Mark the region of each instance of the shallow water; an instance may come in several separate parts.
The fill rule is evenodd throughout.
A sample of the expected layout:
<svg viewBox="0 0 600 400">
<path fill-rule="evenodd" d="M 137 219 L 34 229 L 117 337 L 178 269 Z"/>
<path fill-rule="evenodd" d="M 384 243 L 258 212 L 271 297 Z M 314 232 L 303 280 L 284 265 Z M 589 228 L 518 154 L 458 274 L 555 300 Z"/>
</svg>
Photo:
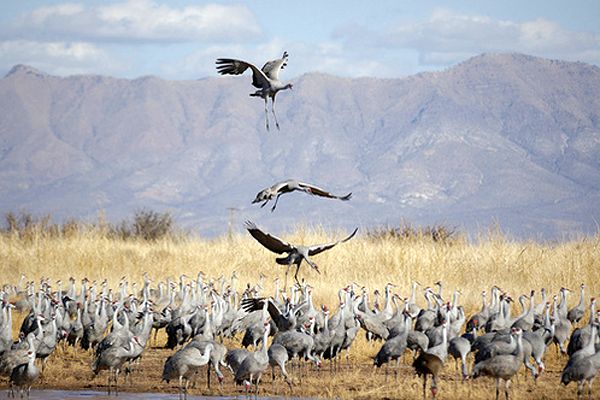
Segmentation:
<svg viewBox="0 0 600 400">
<path fill-rule="evenodd" d="M 32 389 L 30 395 L 29 399 L 34 400 L 106 400 L 110 399 L 127 400 L 168 400 L 179 399 L 178 393 L 143 393 L 119 392 L 118 397 L 113 395 L 108 396 L 106 392 L 86 390 L 77 391 L 63 390 L 36 390 Z M 187 400 L 219 400 L 246 399 L 245 395 L 237 396 L 206 396 L 188 395 Z M 281 399 L 281 397 L 258 397 L 258 398 L 251 396 L 252 399 L 264 400 Z M 5 393 L 0 393 L 0 398 L 6 398 L 8 391 L 2 391 Z M 20 398 L 18 393 L 16 393 L 16 399 Z"/>
</svg>

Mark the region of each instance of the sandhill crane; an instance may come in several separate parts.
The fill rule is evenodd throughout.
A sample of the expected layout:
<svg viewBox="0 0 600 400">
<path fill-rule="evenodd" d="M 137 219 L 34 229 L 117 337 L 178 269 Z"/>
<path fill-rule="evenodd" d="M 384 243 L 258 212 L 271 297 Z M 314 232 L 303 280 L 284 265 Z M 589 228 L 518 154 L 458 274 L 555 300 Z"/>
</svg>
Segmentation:
<svg viewBox="0 0 600 400">
<path fill-rule="evenodd" d="M 311 184 L 298 181 L 293 179 L 289 179 L 275 184 L 267 188 L 260 191 L 252 202 L 252 204 L 264 202 L 261 206 L 262 208 L 271 200 L 275 197 L 275 202 L 271 210 L 273 212 L 277 205 L 279 197 L 283 194 L 295 191 L 302 191 L 309 194 L 333 199 L 337 199 L 345 201 L 350 200 L 352 193 L 349 193 L 343 196 L 337 196 L 323 189 Z"/>
<path fill-rule="evenodd" d="M 524 331 L 528 331 L 532 329 L 535 321 L 534 316 L 535 307 L 534 302 L 534 296 L 535 292 L 532 290 L 528 300 L 530 300 L 529 309 L 516 319 L 512 324 L 511 328 L 519 328 Z"/>
<path fill-rule="evenodd" d="M 499 398 L 499 389 L 500 379 L 505 380 L 505 394 L 506 400 L 509 400 L 509 392 L 510 380 L 518 371 L 523 360 L 522 331 L 520 328 L 512 328 L 512 334 L 516 339 L 517 347 L 513 353 L 496 355 L 475 364 L 472 375 L 474 379 L 480 376 L 489 376 L 496 379 L 496 400 Z"/>
<path fill-rule="evenodd" d="M 557 296 L 554 296 L 553 301 L 554 312 L 555 328 L 553 341 L 557 345 L 560 350 L 560 352 L 566 354 L 565 344 L 568 339 L 570 335 L 571 329 L 571 323 L 566 317 L 566 296 L 567 290 L 562 290 L 565 288 L 561 288 L 561 304 L 565 304 L 564 309 L 565 307 L 564 313 L 561 311 L 560 306 L 556 305 L 557 300 Z"/>
<path fill-rule="evenodd" d="M 234 374 L 235 374 L 237 370 L 244 360 L 250 353 L 248 350 L 239 348 L 241 349 L 232 349 L 228 351 L 225 357 L 225 362 Z"/>
<path fill-rule="evenodd" d="M 163 370 L 162 379 L 168 383 L 172 379 L 178 378 L 179 382 L 179 397 L 187 398 L 188 386 L 190 378 L 194 375 L 198 368 L 207 364 L 210 358 L 210 353 L 213 347 L 213 343 L 208 343 L 203 354 L 197 347 L 191 346 L 187 346 L 179 350 L 173 355 L 168 358 L 165 362 Z"/>
<path fill-rule="evenodd" d="M 399 334 L 387 340 L 380 349 L 376 356 L 374 358 L 374 365 L 381 368 L 381 365 L 386 364 L 386 380 L 387 378 L 387 363 L 392 360 L 396 360 L 396 368 L 394 371 L 395 379 L 397 380 L 397 371 L 401 356 L 403 355 L 407 347 L 407 337 L 411 327 L 412 320 L 409 313 L 405 310 L 404 314 L 405 320 L 404 319 L 403 329 Z"/>
<path fill-rule="evenodd" d="M 482 307 L 480 311 L 469 318 L 468 322 L 466 327 L 467 331 L 470 331 L 474 328 L 478 329 L 482 327 L 486 324 L 488 317 L 489 319 L 490 310 L 487 303 L 487 293 L 484 289 L 481 294 L 482 298 Z"/>
<path fill-rule="evenodd" d="M 578 304 L 567 312 L 567 319 L 573 324 L 578 323 L 583 317 L 585 313 L 585 284 L 582 283 L 580 286 L 580 299 Z"/>
<path fill-rule="evenodd" d="M 319 367 L 320 362 L 312 353 L 314 345 L 314 339 L 307 331 L 301 331 L 293 330 L 291 331 L 279 332 L 274 338 L 273 342 L 282 345 L 287 350 L 289 358 L 292 359 L 296 357 L 303 357 L 312 361 Z M 314 319 L 312 319 L 309 331 L 310 332 L 314 326 Z"/>
<path fill-rule="evenodd" d="M 578 381 L 577 390 L 577 396 L 578 400 L 581 399 L 585 382 L 586 380 L 588 383 L 588 393 L 589 399 L 592 399 L 592 386 L 593 380 L 600 370 L 600 352 L 596 352 L 591 355 L 578 357 L 574 360 L 570 360 L 561 373 L 561 383 L 567 385 L 572 381 Z"/>
<path fill-rule="evenodd" d="M 208 346 L 212 346 L 208 363 L 207 374 L 207 387 L 210 389 L 211 376 L 210 371 L 210 366 L 212 365 L 220 385 L 223 383 L 224 377 L 220 369 L 221 366 L 228 366 L 225 362 L 225 357 L 228 349 L 222 344 L 214 340 L 203 340 L 201 336 L 197 336 L 185 347 L 194 347 L 203 353 L 206 353 Z"/>
<path fill-rule="evenodd" d="M 431 388 L 432 396 L 434 399 L 438 391 L 437 386 L 437 377 L 443 366 L 443 361 L 436 355 L 424 352 L 421 352 L 419 356 L 413 361 L 413 367 L 418 376 L 423 376 L 423 399 L 426 399 L 426 391 L 427 375 L 432 375 L 432 381 Z"/>
<path fill-rule="evenodd" d="M 296 271 L 294 277 L 297 283 L 300 284 L 298 280 L 298 274 L 301 263 L 304 259 L 316 272 L 320 273 L 318 267 L 309 257 L 330 249 L 341 243 L 345 242 L 353 238 L 358 230 L 358 227 L 346 238 L 333 242 L 323 244 L 308 246 L 294 245 L 284 241 L 278 237 L 262 231 L 252 221 L 246 221 L 246 227 L 248 231 L 259 243 L 272 252 L 279 254 L 287 253 L 286 257 L 276 258 L 276 262 L 281 265 L 285 265 L 288 267 L 286 271 L 284 287 L 287 287 L 287 278 L 291 265 L 296 265 Z"/>
<path fill-rule="evenodd" d="M 285 84 L 279 80 L 279 72 L 287 65 L 288 53 L 284 52 L 282 58 L 269 61 L 260 69 L 254 65 L 245 61 L 236 59 L 220 58 L 216 60 L 217 70 L 221 75 L 238 75 L 243 74 L 249 67 L 252 72 L 252 85 L 258 89 L 256 92 L 250 94 L 250 96 L 255 96 L 264 99 L 265 105 L 265 122 L 267 131 L 270 131 L 267 105 L 269 96 L 271 99 L 271 108 L 277 129 L 280 129 L 274 107 L 275 99 L 276 94 L 281 90 L 292 89 L 293 85 L 290 83 Z"/>
<path fill-rule="evenodd" d="M 9 377 L 13 370 L 17 365 L 23 364 L 28 362 L 28 355 L 29 351 L 35 351 L 34 338 L 34 334 L 30 333 L 26 338 L 28 346 L 27 348 L 23 348 L 9 349 L 0 354 L 0 376 L 5 376 Z"/>
<path fill-rule="evenodd" d="M 280 369 L 285 381 L 292 390 L 292 382 L 286 370 L 285 365 L 289 359 L 288 353 L 286 348 L 282 345 L 278 343 L 273 343 L 268 350 L 269 363 L 272 369 L 272 376 L 273 382 L 275 379 L 275 368 L 277 365 Z"/>
<path fill-rule="evenodd" d="M 590 317 L 589 322 L 586 326 L 579 328 L 575 329 L 572 333 L 568 345 L 567 350 L 567 354 L 570 356 L 587 345 L 592 337 L 591 333 L 593 324 L 594 324 L 596 299 L 591 297 L 590 308 Z"/>
<path fill-rule="evenodd" d="M 2 301 L 2 315 L 0 315 L 0 354 L 7 350 L 11 348 L 12 342 L 12 329 L 13 325 L 12 310 L 15 306 L 4 299 Z"/>
<path fill-rule="evenodd" d="M 111 382 L 114 382 L 115 393 L 118 394 L 118 375 L 123 365 L 134 352 L 136 343 L 139 344 L 137 337 L 133 336 L 128 342 L 125 347 L 120 345 L 116 346 L 109 346 L 97 354 L 92 365 L 93 372 L 97 375 L 102 370 L 109 370 L 107 389 L 109 396 L 111 391 Z"/>
<path fill-rule="evenodd" d="M 268 321 L 264 321 L 265 330 L 263 339 L 262 348 L 258 351 L 249 354 L 242 362 L 235 374 L 235 380 L 237 384 L 244 384 L 247 392 L 249 390 L 252 383 L 254 381 L 256 385 L 255 393 L 258 394 L 259 390 L 259 385 L 262 374 L 269 365 L 269 361 L 267 349 L 267 339 L 270 329 L 270 325 Z"/>
<path fill-rule="evenodd" d="M 11 392 L 14 398 L 14 386 L 18 387 L 22 398 L 26 389 L 27 397 L 29 398 L 30 391 L 32 384 L 40 377 L 40 372 L 34 363 L 36 355 L 34 350 L 29 350 L 27 354 L 27 362 L 19 365 L 14 368 L 10 376 Z"/>
<path fill-rule="evenodd" d="M 472 334 L 465 334 L 462 336 L 458 336 L 451 339 L 448 344 L 448 353 L 454 358 L 456 363 L 460 358 L 461 362 L 461 369 L 463 382 L 468 376 L 467 363 L 466 357 L 471 351 L 471 342 L 476 336 L 477 329 L 474 325 L 472 329 Z"/>
</svg>

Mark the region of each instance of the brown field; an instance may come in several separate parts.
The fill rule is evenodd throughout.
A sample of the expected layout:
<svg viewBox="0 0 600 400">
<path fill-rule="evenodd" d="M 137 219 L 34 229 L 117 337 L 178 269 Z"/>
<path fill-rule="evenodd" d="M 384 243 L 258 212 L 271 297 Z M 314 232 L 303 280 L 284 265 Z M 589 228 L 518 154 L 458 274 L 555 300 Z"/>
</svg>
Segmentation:
<svg viewBox="0 0 600 400">
<path fill-rule="evenodd" d="M 577 303 L 579 283 L 587 283 L 589 296 L 600 294 L 600 235 L 552 244 L 512 241 L 499 234 L 488 234 L 471 243 L 460 238 L 447 243 L 434 242 L 425 238 L 393 239 L 371 239 L 360 236 L 330 251 L 314 257 L 323 272 L 319 275 L 304 265 L 300 273 L 314 288 L 315 302 L 337 308 L 337 290 L 351 282 L 366 286 L 371 292 L 391 281 L 398 286 L 396 292 L 406 297 L 413 278 L 428 286 L 439 280 L 444 281 L 444 296 L 449 297 L 456 288 L 464 293 L 460 300 L 469 315 L 480 307 L 480 292 L 495 284 L 514 295 L 545 287 L 552 294 L 564 285 L 576 291 L 568 303 Z M 23 273 L 31 281 L 46 277 L 65 282 L 72 276 L 78 280 L 84 277 L 94 280 L 108 279 L 113 288 L 123 276 L 140 283 L 145 271 L 156 281 L 170 277 L 176 280 L 182 273 L 194 279 L 199 270 L 215 280 L 223 275 L 228 279 L 235 270 L 238 276 L 237 290 L 245 287 L 246 283 L 257 284 L 260 273 L 264 274 L 264 294 L 273 294 L 275 277 L 283 277 L 284 269 L 274 263 L 274 256 L 248 236 L 210 240 L 194 239 L 152 242 L 113 240 L 92 232 L 64 237 L 0 235 L 0 263 L 3 283 L 16 284 Z M 420 398 L 421 384 L 409 367 L 413 357 L 408 354 L 401 364 L 397 382 L 390 366 L 388 380 L 383 370 L 373 370 L 370 359 L 378 350 L 381 343 L 367 343 L 362 334 L 351 349 L 350 368 L 344 363 L 340 372 L 332 374 L 326 361 L 320 372 L 304 368 L 291 370 L 295 383 L 293 396 L 356 398 Z M 79 349 L 57 350 L 50 358 L 43 381 L 36 387 L 72 389 L 82 388 L 103 390 L 106 384 L 106 372 L 94 378 L 90 369 L 91 355 Z M 575 398 L 575 385 L 565 387 L 559 384 L 559 375 L 566 358 L 557 356 L 553 345 L 546 354 L 547 369 L 535 385 L 529 375 L 522 371 L 513 383 L 511 391 L 514 398 L 546 399 Z M 175 384 L 160 383 L 163 361 L 173 352 L 152 344 L 132 375 L 133 382 L 122 386 L 122 390 L 176 392 Z M 448 359 L 439 387 L 439 398 L 494 398 L 494 383 L 488 379 L 479 379 L 473 382 L 461 383 L 453 361 Z M 341 236 L 343 232 L 326 233 L 322 229 L 301 229 L 289 235 L 280 235 L 292 242 L 319 243 Z M 234 395 L 242 389 L 234 387 L 228 373 L 222 390 L 215 383 L 211 390 L 206 389 L 206 376 L 202 373 L 192 394 Z M 273 385 L 268 373 L 262 386 L 263 394 L 290 395 L 290 391 L 280 379 Z M 238 346 L 237 342 L 225 341 L 228 347 Z M 165 336 L 159 336 L 159 344 L 165 342 Z M 419 303 L 424 304 L 423 296 L 418 296 Z"/>
</svg>

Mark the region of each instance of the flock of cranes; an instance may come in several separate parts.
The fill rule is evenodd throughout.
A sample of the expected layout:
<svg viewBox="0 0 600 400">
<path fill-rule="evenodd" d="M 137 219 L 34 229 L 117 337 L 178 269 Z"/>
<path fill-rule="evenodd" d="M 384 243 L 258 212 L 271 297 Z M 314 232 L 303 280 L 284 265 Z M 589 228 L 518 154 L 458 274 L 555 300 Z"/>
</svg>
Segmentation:
<svg viewBox="0 0 600 400">
<path fill-rule="evenodd" d="M 66 289 L 46 278 L 39 283 L 4 285 L 0 294 L 0 374 L 10 379 L 12 395 L 16 389 L 26 395 L 47 368 L 52 368 L 51 356 L 62 343 L 79 348 L 90 356 L 92 372 L 107 371 L 107 391 L 117 393 L 120 373 L 132 377 L 145 352 L 151 351 L 151 330 L 164 330 L 167 336 L 166 347 L 174 351 L 164 362 L 163 381 L 177 381 L 180 396 L 185 398 L 190 384 L 205 365 L 209 380 L 213 372 L 220 383 L 229 379 L 258 394 L 262 377 L 270 368 L 274 377 L 276 367 L 291 390 L 296 385 L 286 363 L 306 363 L 317 368 L 327 359 L 332 371 L 338 371 L 345 354 L 346 362 L 355 339 L 363 330 L 372 344 L 374 366 L 385 367 L 386 381 L 390 362 L 396 361 L 395 377 L 402 358 L 412 351 L 415 356 L 412 365 L 416 374 L 423 377 L 423 398 L 427 397 L 427 378 L 431 377 L 431 393 L 434 398 L 440 389 L 440 377 L 449 356 L 457 361 L 464 383 L 484 375 L 495 379 L 498 399 L 502 380 L 507 400 L 511 380 L 523 367 L 535 381 L 545 371 L 544 356 L 552 342 L 563 355 L 564 367 L 560 380 L 564 384 L 577 382 L 577 395 L 580 399 L 586 382 L 591 399 L 593 380 L 600 370 L 599 312 L 594 297 L 588 301 L 582 284 L 580 302 L 571 309 L 567 307 L 568 289 L 564 288 L 549 299 L 543 289 L 540 296 L 534 291 L 519 296 L 521 311 L 517 316 L 511 313 L 511 296 L 495 286 L 491 288 L 491 300 L 482 292 L 482 309 L 467 318 L 460 302 L 461 291 L 455 291 L 450 299 L 442 297 L 442 283 L 437 281 L 438 290 L 428 287 L 422 291 L 424 301 L 419 301 L 418 283 L 412 284 L 410 297 L 399 297 L 392 284 L 385 285 L 383 299 L 371 304 L 368 290 L 353 283 L 338 290 L 339 302 L 335 310 L 314 305 L 312 286 L 304 283 L 281 288 L 277 279 L 275 292 L 270 297 L 262 292 L 263 282 L 248 283 L 243 290 L 238 290 L 237 277 L 209 279 L 200 272 L 195 280 L 181 276 L 179 282 L 168 280 L 153 286 L 147 274 L 140 289 L 123 278 L 117 290 L 110 290 L 107 282 L 70 281 Z M 13 311 L 17 307 L 24 315 L 17 340 L 13 340 Z M 225 337 L 233 343 L 241 337 L 241 345 L 224 346 Z M 566 337 L 559 326 L 568 326 Z"/>
</svg>

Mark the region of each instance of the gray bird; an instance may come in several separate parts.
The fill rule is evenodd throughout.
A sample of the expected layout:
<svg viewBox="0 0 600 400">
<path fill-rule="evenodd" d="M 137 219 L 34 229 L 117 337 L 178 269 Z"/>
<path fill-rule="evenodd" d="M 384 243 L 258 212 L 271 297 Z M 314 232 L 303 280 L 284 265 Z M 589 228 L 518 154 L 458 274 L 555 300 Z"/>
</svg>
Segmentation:
<svg viewBox="0 0 600 400">
<path fill-rule="evenodd" d="M 270 325 L 267 321 L 263 321 L 265 329 L 261 350 L 256 351 L 248 354 L 237 369 L 235 375 L 236 384 L 244 384 L 247 393 L 250 389 L 251 384 L 255 383 L 256 387 L 255 392 L 258 396 L 259 390 L 259 385 L 263 372 L 269 367 L 269 360 L 267 346 L 267 339 L 270 329 Z"/>
<path fill-rule="evenodd" d="M 448 353 L 454 358 L 456 363 L 459 358 L 461 361 L 461 368 L 463 382 L 468 376 L 467 363 L 467 356 L 471 350 L 471 343 L 466 336 L 458 336 L 451 339 L 448 344 Z M 473 334 L 474 336 L 477 329 L 473 328 Z"/>
<path fill-rule="evenodd" d="M 172 379 L 178 379 L 179 383 L 179 397 L 187 398 L 188 387 L 190 378 L 195 374 L 198 368 L 207 364 L 210 359 L 210 353 L 213 348 L 213 343 L 208 343 L 205 347 L 204 354 L 196 346 L 187 346 L 179 350 L 165 361 L 162 377 L 167 383 Z"/>
<path fill-rule="evenodd" d="M 573 324 L 578 323 L 582 319 L 585 314 L 586 307 L 585 304 L 585 290 L 586 286 L 583 282 L 580 286 L 580 300 L 578 304 L 567 312 L 567 319 Z"/>
<path fill-rule="evenodd" d="M 30 350 L 27 354 L 27 362 L 19 365 L 14 368 L 10 376 L 11 392 L 14 398 L 14 393 L 13 389 L 15 386 L 19 389 L 22 398 L 26 390 L 27 398 L 29 398 L 30 391 L 32 384 L 40 377 L 40 372 L 34 363 L 36 356 L 36 352 Z"/>
<path fill-rule="evenodd" d="M 249 67 L 252 72 L 252 85 L 259 90 L 249 95 L 264 99 L 265 105 L 265 120 L 267 132 L 270 130 L 269 124 L 267 103 L 270 96 L 272 106 L 271 108 L 277 129 L 280 129 L 274 107 L 275 97 L 279 91 L 287 89 L 292 89 L 293 85 L 290 83 L 285 84 L 279 80 L 279 72 L 287 65 L 288 53 L 284 52 L 282 58 L 269 61 L 260 69 L 254 65 L 245 61 L 234 59 L 222 58 L 216 59 L 217 71 L 222 75 L 238 75 L 243 74 Z"/>
<path fill-rule="evenodd" d="M 271 200 L 275 197 L 275 202 L 270 211 L 275 211 L 279 197 L 283 194 L 295 191 L 302 191 L 309 194 L 328 198 L 337 199 L 345 201 L 350 200 L 352 193 L 349 193 L 343 196 L 338 196 L 314 185 L 298 181 L 293 179 L 289 179 L 275 184 L 270 187 L 262 190 L 258 193 L 252 203 L 253 204 L 265 201 L 261 206 L 261 209 L 263 207 Z"/>
<path fill-rule="evenodd" d="M 272 370 L 272 380 L 275 381 L 275 368 L 277 365 L 280 369 L 285 381 L 292 390 L 292 382 L 286 370 L 285 365 L 289 359 L 288 353 L 286 348 L 282 344 L 274 343 L 268 348 L 269 364 Z"/>
<path fill-rule="evenodd" d="M 320 273 L 318 267 L 309 257 L 330 249 L 341 243 L 345 242 L 353 238 L 358 230 L 358 227 L 348 236 L 344 239 L 329 243 L 310 246 L 303 246 L 290 244 L 275 236 L 262 231 L 252 221 L 246 221 L 246 227 L 248 231 L 259 243 L 272 252 L 279 254 L 287 253 L 286 257 L 276 258 L 276 262 L 281 265 L 285 265 L 288 267 L 286 271 L 284 287 L 287 287 L 287 278 L 291 265 L 296 265 L 296 271 L 294 277 L 297 283 L 300 284 L 298 280 L 298 274 L 301 263 L 304 259 L 317 273 Z"/>
<path fill-rule="evenodd" d="M 581 357 L 572 362 L 570 362 L 566 365 L 561 374 L 561 383 L 567 385 L 572 381 L 577 381 L 577 400 L 581 399 L 583 392 L 585 382 L 588 381 L 588 393 L 589 399 L 592 399 L 592 386 L 594 378 L 595 378 L 600 370 L 600 352 L 597 352 L 592 355 Z"/>
<path fill-rule="evenodd" d="M 135 351 L 135 343 L 139 344 L 139 339 L 134 336 L 123 346 L 119 345 L 106 347 L 105 349 L 97 354 L 92 364 L 92 370 L 96 375 L 103 370 L 109 370 L 109 374 L 107 380 L 108 394 L 110 395 L 113 381 L 115 393 L 118 395 L 118 376 L 124 364 Z"/>
<path fill-rule="evenodd" d="M 237 370 L 244 360 L 250 353 L 248 350 L 239 348 L 241 349 L 233 349 L 228 351 L 225 358 L 225 362 L 233 373 L 235 374 Z"/>
<path fill-rule="evenodd" d="M 476 378 L 480 376 L 489 376 L 496 379 L 496 400 L 499 398 L 499 391 L 500 379 L 505 380 L 505 394 L 506 400 L 509 400 L 509 392 L 510 380 L 518 371 L 523 361 L 522 332 L 521 328 L 512 328 L 512 336 L 516 337 L 517 346 L 514 352 L 506 354 L 495 355 L 489 358 L 476 363 L 473 369 L 472 377 Z"/>
</svg>

